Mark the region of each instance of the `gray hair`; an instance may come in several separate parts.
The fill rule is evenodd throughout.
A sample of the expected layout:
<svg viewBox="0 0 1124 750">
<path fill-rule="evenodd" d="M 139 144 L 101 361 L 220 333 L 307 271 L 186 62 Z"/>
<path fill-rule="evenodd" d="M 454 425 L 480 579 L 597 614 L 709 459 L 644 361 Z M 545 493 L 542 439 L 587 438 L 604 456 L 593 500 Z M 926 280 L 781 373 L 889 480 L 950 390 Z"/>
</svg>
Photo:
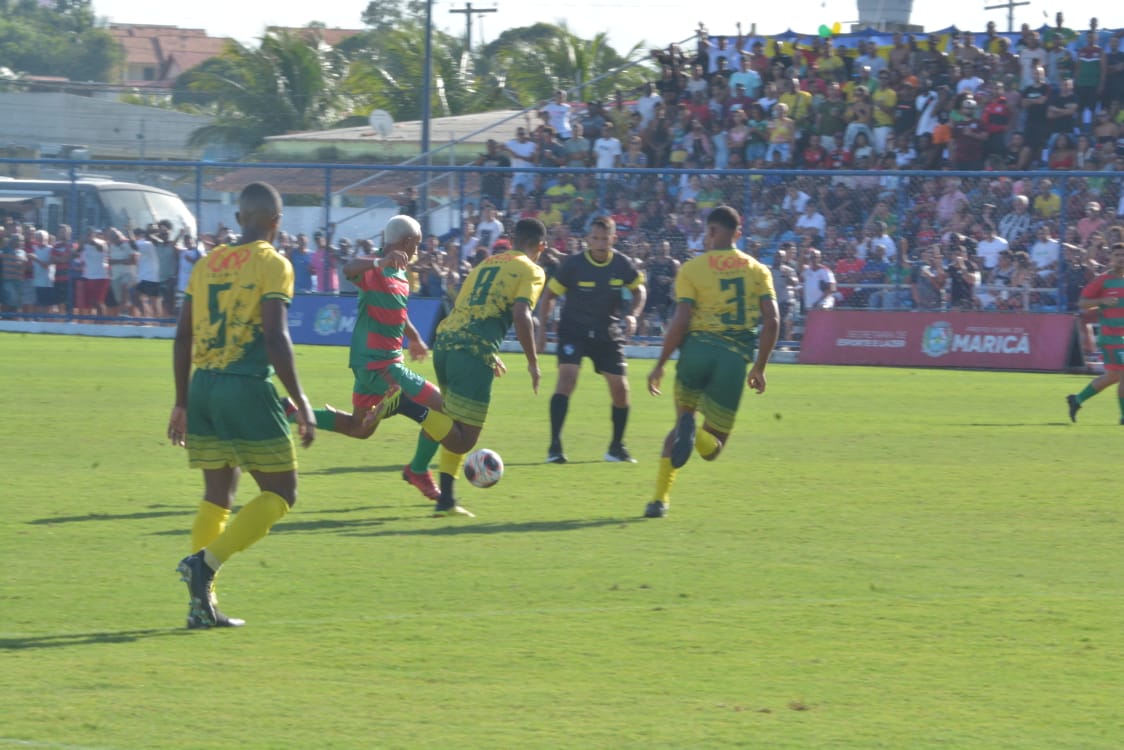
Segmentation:
<svg viewBox="0 0 1124 750">
<path fill-rule="evenodd" d="M 416 237 L 420 240 L 422 235 L 421 227 L 418 221 L 408 215 L 394 215 L 387 223 L 383 235 L 383 246 L 389 246 L 408 238 Z"/>
</svg>

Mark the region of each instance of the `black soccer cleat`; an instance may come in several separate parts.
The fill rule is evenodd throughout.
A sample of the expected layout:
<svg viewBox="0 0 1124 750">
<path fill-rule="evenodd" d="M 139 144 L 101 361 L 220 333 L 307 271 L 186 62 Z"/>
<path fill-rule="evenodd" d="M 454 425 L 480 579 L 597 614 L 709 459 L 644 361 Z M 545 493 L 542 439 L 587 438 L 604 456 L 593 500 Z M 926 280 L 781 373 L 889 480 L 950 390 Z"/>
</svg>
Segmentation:
<svg viewBox="0 0 1124 750">
<path fill-rule="evenodd" d="M 245 619 L 230 617 L 214 607 L 215 617 L 214 623 L 210 625 L 204 623 L 202 618 L 198 617 L 193 610 L 190 610 L 187 618 L 187 629 L 202 629 L 230 627 L 241 627 L 245 625 Z"/>
<path fill-rule="evenodd" d="M 181 580 L 187 584 L 190 598 L 188 621 L 190 627 L 199 628 L 214 627 L 218 620 L 212 596 L 212 589 L 215 572 L 205 563 L 202 550 L 181 560 L 177 567 Z"/>
<path fill-rule="evenodd" d="M 605 461 L 610 462 L 637 463 L 637 461 L 623 444 L 611 445 L 603 457 Z"/>
<path fill-rule="evenodd" d="M 669 504 L 659 500 L 653 500 L 647 504 L 644 512 L 643 517 L 648 518 L 662 518 L 667 515 L 669 508 Z"/>
<path fill-rule="evenodd" d="M 675 429 L 673 443 L 670 456 L 670 463 L 673 468 L 678 469 L 687 463 L 694 448 L 696 432 L 695 418 L 693 412 L 686 412 L 680 416 Z"/>
<path fill-rule="evenodd" d="M 560 443 L 555 443 L 550 446 L 546 460 L 547 463 L 563 464 L 567 463 L 567 459 L 563 451 Z"/>
<path fill-rule="evenodd" d="M 1077 399 L 1077 395 L 1071 394 L 1066 396 L 1066 400 L 1068 407 L 1070 422 L 1076 422 L 1076 416 L 1082 405 Z"/>
</svg>

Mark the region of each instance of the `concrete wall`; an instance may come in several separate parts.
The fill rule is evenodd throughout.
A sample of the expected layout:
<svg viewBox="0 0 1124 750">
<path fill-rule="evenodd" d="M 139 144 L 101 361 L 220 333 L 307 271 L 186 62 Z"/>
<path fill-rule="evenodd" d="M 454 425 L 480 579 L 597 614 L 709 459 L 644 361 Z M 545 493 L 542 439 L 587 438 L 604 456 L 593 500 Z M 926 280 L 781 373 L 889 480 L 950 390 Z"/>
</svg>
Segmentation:
<svg viewBox="0 0 1124 750">
<path fill-rule="evenodd" d="M 90 158 L 123 159 L 198 159 L 201 151 L 187 148 L 187 141 L 192 131 L 211 122 L 208 118 L 159 109 L 61 93 L 0 93 L 0 146 L 39 147 L 41 155 L 53 157 L 63 144 L 88 146 Z"/>
</svg>

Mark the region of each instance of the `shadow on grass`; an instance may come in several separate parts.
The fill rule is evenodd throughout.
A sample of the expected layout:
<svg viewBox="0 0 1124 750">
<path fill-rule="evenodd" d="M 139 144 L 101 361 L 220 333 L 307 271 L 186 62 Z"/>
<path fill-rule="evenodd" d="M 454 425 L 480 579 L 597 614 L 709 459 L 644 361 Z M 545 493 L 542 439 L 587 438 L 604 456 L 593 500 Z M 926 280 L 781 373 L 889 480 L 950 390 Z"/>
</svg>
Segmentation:
<svg viewBox="0 0 1124 750">
<path fill-rule="evenodd" d="M 92 513 L 74 516 L 60 516 L 36 519 L 26 522 L 30 525 L 47 525 L 80 522 L 99 521 L 141 520 L 166 517 L 187 516 L 192 516 L 196 513 L 194 508 L 185 507 L 179 510 L 146 511 L 122 514 Z"/>
<path fill-rule="evenodd" d="M 1025 427 L 1030 427 L 1039 428 L 1043 426 L 1058 427 L 1067 427 L 1072 424 L 1068 422 L 1058 421 L 1056 422 L 1049 422 L 1043 423 L 1039 422 L 997 423 L 965 423 L 964 426 L 971 427 L 1002 428 Z"/>
<path fill-rule="evenodd" d="M 623 526 L 644 521 L 640 518 L 631 517 L 627 518 L 578 519 L 554 521 L 536 521 L 512 523 L 481 523 L 477 520 L 462 518 L 431 519 L 434 524 L 447 523 L 448 525 L 417 529 L 392 529 L 376 531 L 368 533 L 356 533 L 355 536 L 435 536 L 458 535 L 483 535 L 517 533 L 550 533 L 574 531 L 607 526 Z"/>
<path fill-rule="evenodd" d="M 542 461 L 520 462 L 505 462 L 505 466 L 534 467 L 540 466 L 547 467 L 553 467 L 563 465 L 559 464 L 549 463 L 544 460 Z M 564 465 L 579 465 L 598 464 L 609 463 L 603 460 L 592 459 L 584 460 L 578 460 L 568 459 Z"/>
<path fill-rule="evenodd" d="M 336 466 L 313 470 L 300 470 L 300 476 L 327 476 L 343 474 L 360 473 L 396 473 L 401 472 L 405 463 L 404 462 L 391 465 Z"/>
<path fill-rule="evenodd" d="M 21 638 L 0 638 L 0 651 L 13 651 L 35 649 L 68 647 L 88 645 L 130 643 L 152 638 L 171 636 L 184 636 L 207 631 L 194 631 L 183 628 L 161 628 L 155 629 L 112 631 L 36 636 Z"/>
</svg>

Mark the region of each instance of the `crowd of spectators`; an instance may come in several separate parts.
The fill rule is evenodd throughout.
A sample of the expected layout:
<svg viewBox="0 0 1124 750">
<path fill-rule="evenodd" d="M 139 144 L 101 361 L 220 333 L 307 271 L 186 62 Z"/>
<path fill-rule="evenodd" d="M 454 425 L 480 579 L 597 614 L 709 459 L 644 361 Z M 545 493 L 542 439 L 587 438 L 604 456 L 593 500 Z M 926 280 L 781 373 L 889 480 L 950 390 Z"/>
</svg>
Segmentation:
<svg viewBox="0 0 1124 750">
<path fill-rule="evenodd" d="M 565 90 L 528 115 L 506 142 L 489 141 L 475 164 L 496 169 L 480 173 L 478 201 L 466 205 L 461 226 L 446 236 L 427 237 L 412 272 L 415 294 L 452 299 L 472 265 L 509 244 L 507 233 L 517 219 L 534 216 L 548 226 L 550 248 L 541 261 L 549 269 L 564 255 L 581 251 L 593 217 L 608 214 L 616 223 L 619 246 L 649 275 L 650 302 L 642 333 L 658 333 L 671 305 L 677 266 L 702 250 L 705 216 L 715 205 L 730 204 L 743 213 L 743 247 L 771 266 L 786 320 L 782 337 L 792 337 L 796 316 L 814 307 L 1021 309 L 1071 309 L 1081 286 L 1106 263 L 1108 246 L 1124 238 L 1118 221 L 1124 212 L 1124 54 L 1120 32 L 1104 31 L 1093 18 L 1086 31 L 1070 31 L 1059 13 L 1052 27 L 1013 34 L 952 32 L 915 35 L 767 38 L 711 36 L 701 26 L 692 51 L 673 45 L 650 52 L 660 72 L 637 91 L 616 91 L 609 101 L 570 102 Z M 17 225 L 4 227 L 3 309 L 27 314 L 60 311 L 66 301 L 83 314 L 174 315 L 176 289 L 185 284 L 190 262 L 229 237 L 225 227 L 201 239 L 168 236 L 169 228 L 156 226 L 127 235 L 111 228 L 74 240 Z M 374 251 L 379 239 L 335 239 L 332 226 L 311 236 L 281 233 L 277 246 L 293 263 L 297 292 L 346 293 L 354 291 L 339 271 L 350 256 Z M 399 197 L 399 211 L 418 216 L 418 197 L 409 187 Z"/>
<path fill-rule="evenodd" d="M 127 317 L 148 321 L 173 316 L 193 262 L 205 253 L 203 244 L 182 231 L 174 234 L 171 222 L 164 220 L 150 226 L 120 229 L 113 227 L 87 229 L 80 238 L 73 235 L 71 227 L 62 223 L 53 234 L 8 214 L 0 227 L 0 275 L 4 279 L 0 294 L 0 311 L 11 317 L 47 319 L 63 315 L 72 315 L 111 318 Z"/>
<path fill-rule="evenodd" d="M 852 36 L 853 50 L 831 37 L 768 39 L 711 35 L 700 27 L 693 52 L 674 45 L 650 52 L 661 72 L 638 92 L 618 92 L 609 100 L 572 104 L 561 90 L 503 144 L 491 140 L 475 164 L 516 170 L 510 181 L 500 171 L 482 174 L 479 212 L 469 207 L 461 236 L 461 260 L 491 249 L 503 235 L 503 225 L 529 215 L 544 220 L 557 253 L 578 251 L 592 216 L 609 214 L 617 222 L 620 247 L 642 265 L 664 253 L 680 263 L 701 249 L 703 220 L 710 209 L 725 202 L 743 211 L 745 248 L 769 264 L 792 265 L 794 310 L 834 305 L 922 308 L 948 306 L 981 309 L 1069 309 L 1082 283 L 1107 260 L 1107 246 L 1121 236 L 1114 224 L 1123 212 L 1120 177 L 1124 177 L 1124 54 L 1120 32 L 1104 31 L 1093 18 L 1087 31 L 1070 31 L 1059 13 L 1052 27 L 1003 36 L 990 24 L 986 33 L 892 34 L 887 45 Z M 829 295 L 806 286 L 803 276 L 820 265 L 839 282 Z M 919 176 L 908 170 L 947 171 L 958 174 Z"/>
</svg>

